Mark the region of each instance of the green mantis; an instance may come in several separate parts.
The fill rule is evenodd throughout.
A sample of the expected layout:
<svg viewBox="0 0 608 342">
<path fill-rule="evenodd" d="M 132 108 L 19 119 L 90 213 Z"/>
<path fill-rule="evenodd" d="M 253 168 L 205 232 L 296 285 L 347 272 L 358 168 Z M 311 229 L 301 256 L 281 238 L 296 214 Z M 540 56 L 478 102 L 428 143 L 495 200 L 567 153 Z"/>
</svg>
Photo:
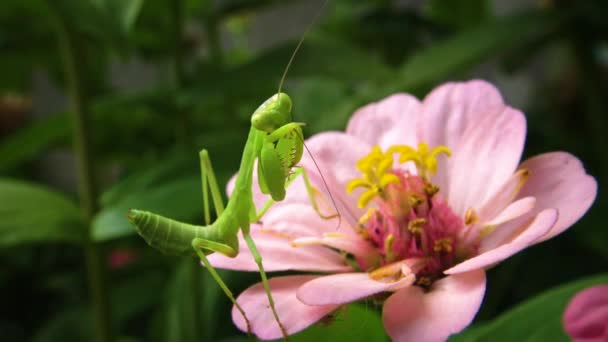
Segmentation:
<svg viewBox="0 0 608 342">
<path fill-rule="evenodd" d="M 224 209 L 221 197 L 207 150 L 201 150 L 200 156 L 204 209 L 206 226 L 198 226 L 180 222 L 145 211 L 131 210 L 128 216 L 138 232 L 150 245 L 165 253 L 183 255 L 196 254 L 218 284 L 244 317 L 250 331 L 249 322 L 244 311 L 235 300 L 234 296 L 205 256 L 211 253 L 217 252 L 233 258 L 239 253 L 239 242 L 237 235 L 239 228 L 258 266 L 271 309 L 276 321 L 286 338 L 287 332 L 281 323 L 276 311 L 261 257 L 250 234 L 250 223 L 258 221 L 273 202 L 283 200 L 286 194 L 286 188 L 298 175 L 302 175 L 312 204 L 321 217 L 329 219 L 339 215 L 325 216 L 319 212 L 315 199 L 315 190 L 312 186 L 304 169 L 300 167 L 292 173 L 292 168 L 300 161 L 303 151 L 302 123 L 292 122 L 291 109 L 293 103 L 287 94 L 279 92 L 261 104 L 251 117 L 251 126 L 244 150 L 233 193 Z M 262 192 L 271 196 L 268 202 L 258 211 L 254 204 L 252 188 L 254 163 L 257 158 L 258 183 Z M 217 214 L 216 222 L 209 224 L 209 188 Z"/>
</svg>

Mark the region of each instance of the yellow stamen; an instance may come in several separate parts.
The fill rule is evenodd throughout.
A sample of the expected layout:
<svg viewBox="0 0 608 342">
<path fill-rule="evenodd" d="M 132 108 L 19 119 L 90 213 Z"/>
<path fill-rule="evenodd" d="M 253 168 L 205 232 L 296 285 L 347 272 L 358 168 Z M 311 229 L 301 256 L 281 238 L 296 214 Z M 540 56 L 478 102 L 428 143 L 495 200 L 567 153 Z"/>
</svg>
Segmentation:
<svg viewBox="0 0 608 342">
<path fill-rule="evenodd" d="M 482 238 L 488 235 L 492 232 L 494 231 L 494 229 L 498 226 L 494 225 L 487 225 L 485 226 L 484 226 L 480 229 L 479 236 Z"/>
<path fill-rule="evenodd" d="M 360 188 L 366 189 L 360 197 L 358 201 L 358 207 L 363 208 L 368 205 L 370 201 L 378 195 L 383 195 L 386 187 L 390 184 L 398 183 L 400 178 L 389 172 L 393 165 L 394 160 L 391 154 L 384 154 L 379 146 L 374 146 L 369 154 L 362 158 L 357 163 L 357 168 L 362 172 L 362 177 L 350 181 L 347 186 L 347 192 L 352 193 L 355 189 Z"/>
<path fill-rule="evenodd" d="M 416 207 L 424 203 L 425 199 L 421 196 L 417 194 L 412 194 L 408 196 L 408 204 L 413 207 Z"/>
<path fill-rule="evenodd" d="M 439 192 L 439 187 L 434 184 L 430 183 L 431 182 L 426 182 L 424 188 L 425 193 L 430 197 L 434 196 L 435 194 Z"/>
<path fill-rule="evenodd" d="M 520 176 L 520 178 L 519 182 L 516 187 L 515 194 L 519 193 L 520 190 L 526 182 L 530 175 L 530 171 L 527 169 L 520 169 L 516 171 L 516 174 Z"/>
<path fill-rule="evenodd" d="M 411 220 L 408 224 L 408 230 L 413 234 L 418 234 L 422 233 L 423 229 L 423 227 L 427 222 L 427 220 L 423 218 L 418 218 Z"/>
<path fill-rule="evenodd" d="M 476 223 L 479 221 L 479 217 L 477 216 L 475 211 L 474 208 L 470 208 L 466 211 L 464 221 L 465 225 L 471 225 Z"/>
<path fill-rule="evenodd" d="M 358 222 L 361 225 L 365 225 L 376 211 L 376 209 L 370 208 L 369 207 L 365 214 L 363 214 L 360 218 Z"/>
<path fill-rule="evenodd" d="M 428 179 L 428 173 L 433 174 L 437 172 L 437 158 L 439 154 L 444 154 L 449 157 L 451 154 L 451 150 L 447 147 L 442 145 L 434 147 L 431 151 L 426 143 L 418 143 L 418 149 L 414 150 L 412 147 L 401 145 L 391 147 L 388 151 L 389 154 L 398 153 L 400 156 L 399 163 L 414 162 L 421 176 Z"/>
<path fill-rule="evenodd" d="M 384 242 L 384 246 L 385 256 L 386 261 L 391 262 L 395 259 L 395 254 L 392 249 L 394 241 L 394 237 L 393 234 L 389 234 L 386 238 Z"/>
<path fill-rule="evenodd" d="M 381 281 L 396 281 L 400 279 L 404 276 L 407 276 L 403 272 L 403 264 L 400 260 L 400 262 L 391 263 L 381 267 L 369 273 L 369 277 L 374 280 Z"/>
<path fill-rule="evenodd" d="M 383 175 L 380 180 L 380 185 L 383 189 L 384 188 L 390 184 L 395 184 L 399 182 L 399 179 L 395 174 L 387 173 Z"/>
<path fill-rule="evenodd" d="M 431 285 L 431 279 L 428 277 L 422 276 L 424 277 L 420 277 L 416 280 L 416 284 L 423 287 L 427 287 Z"/>
<path fill-rule="evenodd" d="M 442 239 L 436 240 L 434 244 L 433 250 L 438 253 L 443 251 L 449 254 L 452 250 L 452 239 L 450 238 L 444 238 Z"/>
<path fill-rule="evenodd" d="M 363 208 L 367 206 L 372 199 L 379 193 L 378 189 L 375 187 L 373 188 L 368 190 L 363 193 L 360 197 L 358 201 L 358 206 L 359 208 Z"/>
</svg>

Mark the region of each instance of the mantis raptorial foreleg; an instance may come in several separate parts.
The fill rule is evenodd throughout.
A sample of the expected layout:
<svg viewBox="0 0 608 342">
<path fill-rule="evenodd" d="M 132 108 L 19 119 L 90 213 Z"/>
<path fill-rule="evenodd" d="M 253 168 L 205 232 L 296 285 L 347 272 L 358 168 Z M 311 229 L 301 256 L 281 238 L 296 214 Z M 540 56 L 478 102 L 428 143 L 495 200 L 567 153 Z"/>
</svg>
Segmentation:
<svg viewBox="0 0 608 342">
<path fill-rule="evenodd" d="M 298 176 L 302 176 L 307 193 L 308 197 L 313 208 L 318 215 L 322 218 L 327 220 L 335 218 L 339 218 L 340 216 L 337 212 L 331 215 L 327 215 L 322 213 L 319 208 L 318 198 L 319 190 L 315 187 L 311 183 L 306 170 L 301 166 L 296 166 L 294 172 L 290 174 L 285 185 L 286 188 L 298 178 Z M 256 214 L 256 221 L 260 221 L 262 217 L 270 208 L 275 202 L 273 199 L 269 199 Z"/>
</svg>

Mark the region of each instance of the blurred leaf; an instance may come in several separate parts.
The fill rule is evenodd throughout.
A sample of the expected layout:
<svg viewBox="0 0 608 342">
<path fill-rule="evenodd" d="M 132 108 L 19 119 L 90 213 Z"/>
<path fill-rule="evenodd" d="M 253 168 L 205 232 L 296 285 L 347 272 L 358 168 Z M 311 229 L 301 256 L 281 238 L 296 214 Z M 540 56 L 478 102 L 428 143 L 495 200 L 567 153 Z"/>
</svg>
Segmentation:
<svg viewBox="0 0 608 342">
<path fill-rule="evenodd" d="M 563 17 L 551 12 L 529 12 L 498 19 L 465 31 L 442 42 L 438 42 L 413 57 L 400 68 L 400 76 L 385 89 L 381 93 L 385 95 L 398 90 L 411 90 L 423 88 L 436 83 L 479 64 L 488 58 L 498 56 L 539 37 L 553 33 L 563 21 Z"/>
<path fill-rule="evenodd" d="M 0 248 L 25 243 L 53 241 L 60 241 L 79 242 L 84 240 L 86 236 L 86 230 L 84 226 L 79 208 L 71 201 L 60 194 L 44 187 L 19 181 L 7 179 L 0 179 L 0 217 L 4 218 L 0 222 Z"/>
<path fill-rule="evenodd" d="M 336 115 L 326 115 L 332 110 L 336 103 L 340 103 L 346 101 L 351 94 L 344 83 L 330 78 L 318 77 L 310 77 L 299 80 L 291 89 L 291 97 L 294 104 L 293 115 L 294 121 L 299 121 L 306 122 L 305 133 L 308 135 L 326 130 L 343 128 L 345 123 L 343 117 Z"/>
<path fill-rule="evenodd" d="M 347 42 L 328 37 L 313 36 L 311 35 L 299 51 L 297 57 L 287 75 L 286 83 L 303 76 L 308 77 L 319 75 L 341 79 L 345 83 L 358 85 L 373 81 L 381 81 L 390 78 L 392 70 L 381 62 L 379 58 Z M 258 105 L 276 91 L 283 71 L 297 43 L 291 42 L 264 52 L 247 63 L 232 68 L 226 71 L 218 72 L 209 71 L 208 78 L 212 80 L 191 89 L 191 96 L 202 102 L 224 97 L 231 101 L 246 99 L 253 99 Z"/>
<path fill-rule="evenodd" d="M 103 207 L 110 206 L 117 203 L 132 193 L 150 189 L 154 187 L 158 187 L 161 183 L 174 180 L 184 175 L 184 169 L 188 169 L 189 164 L 192 164 L 194 159 L 191 154 L 182 153 L 173 154 L 165 160 L 156 161 L 143 170 L 132 174 L 113 186 L 107 191 L 103 193 L 100 200 Z"/>
<path fill-rule="evenodd" d="M 116 23 L 122 34 L 128 34 L 131 30 L 135 22 L 143 4 L 143 0 L 92 0 L 102 12 L 104 12 L 107 19 L 108 23 L 112 22 Z"/>
<path fill-rule="evenodd" d="M 552 289 L 521 304 L 503 314 L 494 320 L 484 325 L 479 332 L 473 334 L 463 333 L 466 338 L 454 337 L 454 341 L 521 341 L 530 339 L 541 341 L 551 336 L 551 341 L 558 340 L 569 341 L 561 328 L 561 318 L 567 304 L 577 292 L 594 285 L 608 283 L 608 274 L 602 274 L 577 281 Z"/>
<path fill-rule="evenodd" d="M 56 314 L 49 319 L 35 335 L 32 341 L 37 342 L 54 342 L 58 341 L 69 342 L 76 342 L 89 340 L 92 335 L 90 316 L 89 311 L 85 308 L 70 308 Z"/>
<path fill-rule="evenodd" d="M 379 78 L 367 78 L 372 81 L 368 83 L 361 82 L 355 89 L 356 93 L 349 96 L 320 113 L 320 117 L 329 117 L 323 124 L 324 128 L 343 129 L 343 125 L 357 107 L 369 102 L 378 100 L 396 92 L 406 91 L 412 93 L 421 93 L 427 91 L 430 87 L 466 71 L 476 66 L 490 58 L 499 56 L 529 41 L 537 40 L 540 36 L 552 34 L 565 19 L 551 12 L 541 12 L 535 11 L 502 18 L 461 32 L 453 37 L 433 44 L 412 57 L 395 72 L 387 76 L 370 71 Z"/>
<path fill-rule="evenodd" d="M 88 37 L 94 37 L 119 48 L 119 52 L 127 49 L 127 44 L 128 37 L 141 8 L 143 0 L 56 0 L 49 3 L 68 28 Z"/>
<path fill-rule="evenodd" d="M 128 320 L 132 319 L 135 315 L 140 314 L 149 310 L 159 302 L 159 295 L 163 290 L 166 282 L 164 273 L 153 271 L 137 275 L 117 284 L 113 284 L 112 297 L 112 309 L 114 313 L 114 321 L 119 324 L 119 330 L 123 330 Z"/>
<path fill-rule="evenodd" d="M 222 15 L 233 15 L 237 12 L 245 12 L 259 10 L 264 7 L 278 3 L 284 3 L 284 0 L 226 0 L 219 3 L 220 7 L 217 11 Z"/>
<path fill-rule="evenodd" d="M 486 322 L 480 322 L 482 323 L 477 323 L 470 326 L 460 333 L 453 335 L 451 335 L 448 339 L 449 342 L 464 342 L 475 341 L 484 333 L 487 326 Z"/>
<path fill-rule="evenodd" d="M 195 258 L 183 258 L 178 264 L 170 280 L 165 296 L 165 304 L 161 314 L 161 319 L 158 323 L 163 325 L 163 329 L 157 332 L 161 340 L 170 342 L 193 341 L 193 325 L 198 323 L 202 341 L 217 341 L 225 338 L 239 336 L 234 339 L 238 341 L 243 334 L 238 331 L 232 322 L 230 314 L 232 304 L 206 269 L 199 264 Z M 259 281 L 259 275 L 254 272 L 237 272 L 218 269 L 218 274 L 235 294 L 239 293 L 254 281 Z M 198 297 L 201 322 L 196 322 L 193 310 Z M 193 293 L 193 286 L 198 286 L 197 292 Z M 193 276 L 199 277 L 197 280 Z"/>
<path fill-rule="evenodd" d="M 168 342 L 189 341 L 193 341 L 194 329 L 193 325 L 198 323 L 194 321 L 193 304 L 191 291 L 192 277 L 202 275 L 202 271 L 193 276 L 192 268 L 193 258 L 184 258 L 176 270 L 169 284 L 167 295 L 166 322 L 166 330 L 163 340 Z M 202 301 L 197 304 L 202 307 Z"/>
<path fill-rule="evenodd" d="M 379 313 L 370 308 L 359 305 L 350 305 L 338 311 L 337 316 L 327 323 L 321 322 L 306 330 L 291 337 L 290 340 L 297 342 L 313 341 L 318 342 L 351 341 L 384 342 L 389 340 L 384 331 L 382 321 Z"/>
<path fill-rule="evenodd" d="M 198 216 L 202 217 L 202 199 L 200 178 L 192 178 L 180 179 L 160 185 L 152 189 L 144 189 L 130 194 L 117 203 L 104 209 L 94 218 L 92 236 L 94 240 L 101 241 L 117 238 L 135 233 L 135 229 L 126 217 L 128 210 L 135 208 L 154 212 L 178 220 L 191 221 Z"/>
<path fill-rule="evenodd" d="M 432 0 L 427 3 L 427 12 L 433 19 L 445 24 L 457 27 L 472 27 L 486 20 L 490 14 L 490 5 L 488 0 L 469 0 L 461 1 Z"/>
<path fill-rule="evenodd" d="M 62 139 L 65 139 L 71 132 L 70 124 L 66 115 L 62 114 L 39 120 L 38 120 L 23 128 L 7 138 L 0 145 L 0 171 L 5 171 L 15 167 L 24 162 L 34 158 L 44 151 L 51 145 Z"/>
</svg>

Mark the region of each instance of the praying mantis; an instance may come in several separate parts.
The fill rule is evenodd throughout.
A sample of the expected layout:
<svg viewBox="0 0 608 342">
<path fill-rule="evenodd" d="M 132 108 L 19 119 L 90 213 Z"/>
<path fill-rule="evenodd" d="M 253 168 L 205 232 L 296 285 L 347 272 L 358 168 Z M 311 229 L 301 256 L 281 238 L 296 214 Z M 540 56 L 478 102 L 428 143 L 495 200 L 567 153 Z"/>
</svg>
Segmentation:
<svg viewBox="0 0 608 342">
<path fill-rule="evenodd" d="M 281 91 L 282 84 L 293 60 L 303 41 L 305 33 L 296 47 L 284 71 L 277 93 L 266 100 L 255 110 L 251 117 L 251 126 L 243 152 L 234 189 L 225 209 L 208 153 L 204 148 L 199 154 L 204 208 L 205 226 L 199 226 L 181 222 L 142 210 L 130 210 L 128 218 L 148 244 L 166 254 L 198 256 L 213 278 L 244 318 L 250 333 L 251 327 L 245 312 L 235 299 L 232 293 L 208 260 L 207 255 L 213 253 L 220 253 L 229 257 L 236 257 L 239 252 L 239 241 L 237 235 L 240 230 L 259 270 L 270 308 L 284 338 L 287 338 L 288 334 L 277 313 L 267 277 L 263 265 L 262 258 L 250 233 L 250 223 L 258 222 L 274 202 L 281 201 L 286 197 L 286 189 L 298 176 L 302 176 L 313 209 L 324 219 L 338 218 L 338 227 L 341 218 L 338 212 L 332 215 L 324 215 L 320 211 L 314 195 L 319 191 L 312 186 L 305 169 L 297 165 L 303 154 L 304 142 L 302 128 L 305 124 L 300 122 L 293 122 L 291 113 L 292 107 L 291 97 Z M 259 186 L 261 191 L 271 197 L 258 212 L 253 200 L 253 172 L 256 159 Z M 209 190 L 218 218 L 210 224 L 209 205 Z M 330 192 L 330 198 L 335 208 L 335 202 Z"/>
<path fill-rule="evenodd" d="M 251 118 L 251 126 L 244 150 L 233 193 L 224 209 L 219 189 L 207 151 L 203 149 L 199 155 L 200 159 L 204 209 L 206 225 L 200 226 L 184 223 L 146 211 L 131 209 L 128 215 L 129 220 L 134 224 L 137 231 L 148 244 L 166 254 L 179 255 L 187 255 L 195 253 L 224 292 L 243 316 L 250 331 L 249 322 L 244 311 L 237 302 L 232 293 L 205 256 L 216 251 L 229 257 L 235 257 L 239 251 L 239 243 L 237 234 L 240 229 L 258 267 L 273 315 L 285 338 L 287 333 L 280 320 L 276 311 L 261 256 L 250 234 L 250 224 L 258 221 L 273 202 L 283 200 L 286 194 L 286 187 L 300 175 L 303 177 L 312 206 L 321 217 L 329 219 L 339 216 L 336 214 L 327 216 L 320 213 L 315 197 L 315 191 L 304 168 L 298 166 L 295 172 L 290 171 L 301 159 L 303 152 L 303 140 L 302 127 L 305 123 L 291 122 L 291 113 L 292 101 L 287 94 L 279 92 L 268 99 L 254 112 Z M 257 158 L 258 178 L 260 189 L 272 198 L 257 212 L 252 193 L 254 162 Z M 217 220 L 209 225 L 209 189 L 217 214 Z"/>
</svg>

